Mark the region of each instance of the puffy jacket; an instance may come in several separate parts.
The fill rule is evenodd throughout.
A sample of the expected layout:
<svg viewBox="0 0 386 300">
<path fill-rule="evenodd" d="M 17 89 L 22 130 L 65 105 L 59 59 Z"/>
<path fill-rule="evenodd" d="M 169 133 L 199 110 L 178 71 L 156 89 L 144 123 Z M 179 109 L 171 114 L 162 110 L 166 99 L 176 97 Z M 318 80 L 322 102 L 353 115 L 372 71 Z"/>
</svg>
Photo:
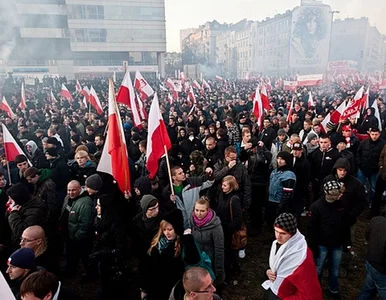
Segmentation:
<svg viewBox="0 0 386 300">
<path fill-rule="evenodd" d="M 212 268 L 215 274 L 217 280 L 224 280 L 225 275 L 224 268 L 224 236 L 223 231 L 219 217 L 217 217 L 215 211 L 213 217 L 207 224 L 206 224 L 201 227 L 196 226 L 192 216 L 191 220 L 192 230 L 192 234 L 195 239 L 198 243 L 202 251 L 206 252 L 210 258 L 212 263 Z"/>
<path fill-rule="evenodd" d="M 330 174 L 333 167 L 340 155 L 337 149 L 333 148 L 328 149 L 326 152 L 322 152 L 319 148 L 312 152 L 309 159 L 311 166 L 311 177 L 312 181 L 322 181 L 326 176 Z"/>
<path fill-rule="evenodd" d="M 334 165 L 332 170 L 332 174 L 325 177 L 322 183 L 322 185 L 327 182 L 332 180 L 336 180 L 343 183 L 345 188 L 343 193 L 339 201 L 343 203 L 345 214 L 346 221 L 350 226 L 356 223 L 356 219 L 362 212 L 366 206 L 368 202 L 368 196 L 366 192 L 363 184 L 355 177 L 350 174 L 350 170 L 351 166 L 349 161 L 345 158 L 339 158 Z M 341 179 L 338 178 L 337 173 L 337 168 L 341 168 L 347 170 L 347 173 L 345 177 Z"/>
<path fill-rule="evenodd" d="M 366 176 L 370 176 L 378 172 L 378 165 L 380 156 L 382 151 L 385 144 L 384 140 L 379 138 L 378 140 L 374 142 L 369 138 L 361 142 L 357 150 L 356 161 L 357 159 L 357 166 Z"/>
<path fill-rule="evenodd" d="M 71 175 L 70 170 L 65 159 L 59 156 L 52 160 L 50 160 L 51 178 L 54 182 L 56 186 L 57 190 L 59 190 L 66 187 L 71 178 Z"/>
<path fill-rule="evenodd" d="M 75 178 L 83 187 L 85 184 L 86 178 L 96 173 L 96 165 L 95 163 L 91 161 L 87 161 L 85 165 L 85 167 L 81 168 L 76 162 L 75 171 Z"/>
<path fill-rule="evenodd" d="M 74 199 L 70 199 L 67 195 L 65 199 L 62 210 L 62 215 L 61 220 L 64 215 L 68 213 L 68 219 L 67 223 L 68 235 L 71 240 L 75 240 L 77 241 L 84 240 L 90 237 L 92 226 L 92 220 L 93 208 L 94 210 L 92 199 L 88 195 L 86 191 L 82 191 L 78 197 Z"/>
</svg>

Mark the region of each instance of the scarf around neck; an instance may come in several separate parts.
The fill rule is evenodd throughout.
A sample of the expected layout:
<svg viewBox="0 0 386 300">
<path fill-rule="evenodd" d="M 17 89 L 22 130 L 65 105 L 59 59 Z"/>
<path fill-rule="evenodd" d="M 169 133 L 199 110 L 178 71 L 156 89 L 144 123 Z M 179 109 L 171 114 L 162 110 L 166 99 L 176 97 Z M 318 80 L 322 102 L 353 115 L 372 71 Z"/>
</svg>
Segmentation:
<svg viewBox="0 0 386 300">
<path fill-rule="evenodd" d="M 162 251 L 166 249 L 170 244 L 174 242 L 175 241 L 170 241 L 164 236 L 162 236 L 159 241 L 157 245 L 157 248 L 160 254 L 162 253 Z"/>
<path fill-rule="evenodd" d="M 197 227 L 202 227 L 211 221 L 214 215 L 214 213 L 212 209 L 209 209 L 208 213 L 204 218 L 200 219 L 197 218 L 195 214 L 193 214 L 193 218 L 194 222 Z"/>
</svg>

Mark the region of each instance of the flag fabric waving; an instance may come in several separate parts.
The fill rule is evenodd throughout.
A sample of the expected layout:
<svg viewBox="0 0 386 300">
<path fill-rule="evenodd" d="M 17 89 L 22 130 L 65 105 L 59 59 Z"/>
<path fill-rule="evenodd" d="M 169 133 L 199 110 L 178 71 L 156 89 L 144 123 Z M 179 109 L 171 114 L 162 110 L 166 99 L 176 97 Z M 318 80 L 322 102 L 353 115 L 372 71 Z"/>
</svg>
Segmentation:
<svg viewBox="0 0 386 300">
<path fill-rule="evenodd" d="M 131 192 L 129 166 L 129 161 L 122 123 L 117 105 L 115 99 L 113 80 L 109 79 L 109 112 L 108 125 L 109 127 L 107 132 L 105 144 L 97 170 L 98 171 L 110 174 L 114 177 L 122 193 Z"/>
<path fill-rule="evenodd" d="M 338 124 L 342 114 L 346 107 L 346 103 L 344 100 L 339 106 L 330 116 L 330 121 L 334 123 L 334 124 Z"/>
<path fill-rule="evenodd" d="M 196 96 L 195 98 L 194 92 L 192 87 L 191 86 L 188 94 L 188 96 L 191 101 L 194 106 L 196 102 Z"/>
<path fill-rule="evenodd" d="M 202 81 L 202 85 L 203 89 L 208 89 L 209 92 L 212 92 L 211 88 L 207 81 L 204 79 Z"/>
<path fill-rule="evenodd" d="M 313 107 L 315 107 L 315 103 L 314 103 L 311 91 L 309 91 L 308 104 L 308 108 Z"/>
<path fill-rule="evenodd" d="M 268 111 L 270 110 L 270 106 L 269 102 L 267 89 L 264 83 L 261 88 L 260 96 L 261 96 L 262 103 L 264 110 Z"/>
<path fill-rule="evenodd" d="M 50 99 L 52 104 L 54 104 L 58 102 L 54 95 L 52 90 L 51 89 L 50 95 Z"/>
<path fill-rule="evenodd" d="M 357 92 L 353 99 L 351 103 L 347 105 L 341 116 L 340 120 L 345 120 L 351 117 L 353 117 L 357 116 L 359 111 L 361 107 L 364 89 L 363 85 Z"/>
<path fill-rule="evenodd" d="M 260 129 L 262 128 L 264 115 L 263 110 L 263 105 L 259 90 L 259 87 L 257 87 L 253 103 L 253 111 L 257 121 L 257 125 L 258 125 Z"/>
<path fill-rule="evenodd" d="M 71 94 L 67 88 L 64 84 L 62 84 L 62 88 L 60 93 L 62 97 L 66 98 L 67 99 L 71 102 L 73 101 L 73 98 Z"/>
<path fill-rule="evenodd" d="M 381 121 L 380 114 L 378 106 L 377 99 L 375 99 L 371 107 L 374 108 L 375 112 L 374 111 L 374 116 L 377 118 L 378 122 L 378 127 L 381 132 L 382 130 L 382 125 Z"/>
<path fill-rule="evenodd" d="M 12 119 L 15 119 L 16 116 L 12 110 L 12 109 L 9 105 L 5 97 L 3 95 L 2 101 L 0 105 L 0 109 L 6 112 L 7 112 L 8 117 Z"/>
<path fill-rule="evenodd" d="M 131 108 L 131 100 L 135 98 L 134 89 L 131 81 L 130 72 L 127 70 L 120 87 L 117 96 L 116 101 L 125 105 Z"/>
<path fill-rule="evenodd" d="M 2 124 L 3 139 L 4 143 L 4 148 L 7 161 L 14 161 L 16 156 L 21 154 L 25 156 L 25 154 L 21 148 L 15 140 L 4 124 Z M 32 166 L 31 162 L 29 161 L 28 161 L 31 166 Z"/>
<path fill-rule="evenodd" d="M 89 102 L 90 92 L 89 88 L 86 86 L 84 86 L 82 90 L 80 92 L 81 96 L 82 94 L 88 103 Z M 86 105 L 87 107 L 87 102 Z"/>
<path fill-rule="evenodd" d="M 163 121 L 159 106 L 158 97 L 156 93 L 155 95 L 150 108 L 149 115 L 148 131 L 147 144 L 147 150 L 146 155 L 147 159 L 147 163 L 146 167 L 149 172 L 149 178 L 154 178 L 157 173 L 159 164 L 158 163 L 159 159 L 171 148 L 171 144 L 164 121 Z"/>
<path fill-rule="evenodd" d="M 21 91 L 21 103 L 20 101 L 19 107 L 21 110 L 25 110 L 26 106 L 26 102 L 25 87 L 24 82 L 22 82 Z"/>
<path fill-rule="evenodd" d="M 142 103 L 142 99 L 141 101 L 137 95 L 137 100 L 139 113 L 140 115 L 142 120 L 147 120 L 148 116 L 146 110 L 146 109 L 143 102 Z"/>
<path fill-rule="evenodd" d="M 134 87 L 139 91 L 141 100 L 143 101 L 147 99 L 149 97 L 154 94 L 154 90 L 152 88 L 143 77 L 139 71 L 136 71 L 136 73 L 134 83 Z"/>
<path fill-rule="evenodd" d="M 294 97 L 292 97 L 292 98 L 289 109 L 288 108 L 287 122 L 291 122 L 292 115 L 294 106 Z"/>
<path fill-rule="evenodd" d="M 76 82 L 75 89 L 76 87 L 76 92 L 79 93 L 82 91 L 82 87 L 78 79 Z"/>
<path fill-rule="evenodd" d="M 101 104 L 97 95 L 96 92 L 92 86 L 91 87 L 90 91 L 90 95 L 89 99 L 90 103 L 96 110 L 99 115 L 103 114 L 103 110 Z"/>
<path fill-rule="evenodd" d="M 215 78 L 216 76 L 216 80 L 221 81 L 223 81 L 223 78 L 220 76 L 216 75 Z"/>
<path fill-rule="evenodd" d="M 132 97 L 130 100 L 130 106 L 132 113 L 134 126 L 139 128 L 141 131 L 142 127 L 141 119 L 135 97 L 135 94 L 133 99 Z M 137 99 L 138 103 L 142 100 L 140 100 Z"/>
</svg>

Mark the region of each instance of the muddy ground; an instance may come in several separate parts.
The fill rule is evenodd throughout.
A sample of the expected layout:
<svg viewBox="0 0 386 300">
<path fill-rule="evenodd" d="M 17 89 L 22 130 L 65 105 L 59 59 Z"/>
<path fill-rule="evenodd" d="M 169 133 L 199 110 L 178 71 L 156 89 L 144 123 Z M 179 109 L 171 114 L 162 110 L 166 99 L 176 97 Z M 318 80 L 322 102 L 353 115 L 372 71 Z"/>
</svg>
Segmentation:
<svg viewBox="0 0 386 300">
<path fill-rule="evenodd" d="M 270 248 L 273 238 L 273 234 L 269 233 L 268 228 L 263 228 L 260 234 L 255 231 L 250 231 L 249 242 L 246 251 L 246 258 L 240 260 L 242 272 L 238 281 L 230 284 L 224 294 L 224 299 L 235 300 L 254 300 L 263 299 L 263 290 L 260 284 L 265 280 L 264 273 L 268 265 L 268 260 Z M 364 237 L 368 222 L 367 218 L 368 212 L 367 209 L 360 217 L 356 226 L 355 241 L 352 249 L 354 256 L 348 253 L 344 255 L 341 271 L 340 286 L 342 300 L 353 300 L 358 298 L 365 276 L 364 259 L 366 251 L 365 239 Z M 88 284 L 80 285 L 79 278 L 71 282 L 64 280 L 64 285 L 70 286 L 81 294 L 85 300 L 95 300 L 99 284 L 95 282 Z M 134 275 L 127 287 L 127 294 L 121 299 L 140 299 L 139 292 L 136 287 L 136 279 Z M 323 287 L 324 299 L 330 299 L 327 294 L 327 271 L 323 280 Z M 304 233 L 307 226 L 307 217 L 302 217 L 300 229 Z"/>
</svg>

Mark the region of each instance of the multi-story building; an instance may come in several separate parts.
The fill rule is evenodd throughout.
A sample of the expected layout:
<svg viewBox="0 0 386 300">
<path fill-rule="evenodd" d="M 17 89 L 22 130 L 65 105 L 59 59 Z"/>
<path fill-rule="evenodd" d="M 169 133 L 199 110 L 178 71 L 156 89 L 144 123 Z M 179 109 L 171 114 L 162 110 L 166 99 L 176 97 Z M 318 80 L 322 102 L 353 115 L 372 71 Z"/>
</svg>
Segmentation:
<svg viewBox="0 0 386 300">
<path fill-rule="evenodd" d="M 253 21 L 246 21 L 244 27 L 239 29 L 235 33 L 235 41 L 237 52 L 237 77 L 239 78 L 248 79 L 251 74 L 252 68 L 252 46 L 253 46 L 252 42 L 253 38 L 252 27 Z"/>
<path fill-rule="evenodd" d="M 383 44 L 384 42 L 384 37 L 375 26 L 370 26 L 368 18 L 363 17 L 359 19 L 349 18 L 343 19 L 345 20 L 338 19 L 334 21 L 332 29 L 330 57 L 330 61 L 345 60 L 350 60 L 358 62 L 358 70 L 365 71 L 383 70 L 384 56 Z"/>
<path fill-rule="evenodd" d="M 10 0 L 8 4 L 13 13 L 6 16 L 9 20 L 2 20 L 3 28 L 8 21 L 12 24 L 15 34 L 8 39 L 7 45 L 13 46 L 11 51 L 1 51 L 0 53 L 4 70 L 12 70 L 15 74 L 32 73 L 47 73 L 63 75 L 70 77 L 99 73 L 101 75 L 110 75 L 114 72 L 123 72 L 127 61 L 129 70 L 164 75 L 164 54 L 166 50 L 165 9 L 164 0 L 121 1 L 109 0 Z M 14 19 L 19 21 L 16 25 Z"/>
</svg>

